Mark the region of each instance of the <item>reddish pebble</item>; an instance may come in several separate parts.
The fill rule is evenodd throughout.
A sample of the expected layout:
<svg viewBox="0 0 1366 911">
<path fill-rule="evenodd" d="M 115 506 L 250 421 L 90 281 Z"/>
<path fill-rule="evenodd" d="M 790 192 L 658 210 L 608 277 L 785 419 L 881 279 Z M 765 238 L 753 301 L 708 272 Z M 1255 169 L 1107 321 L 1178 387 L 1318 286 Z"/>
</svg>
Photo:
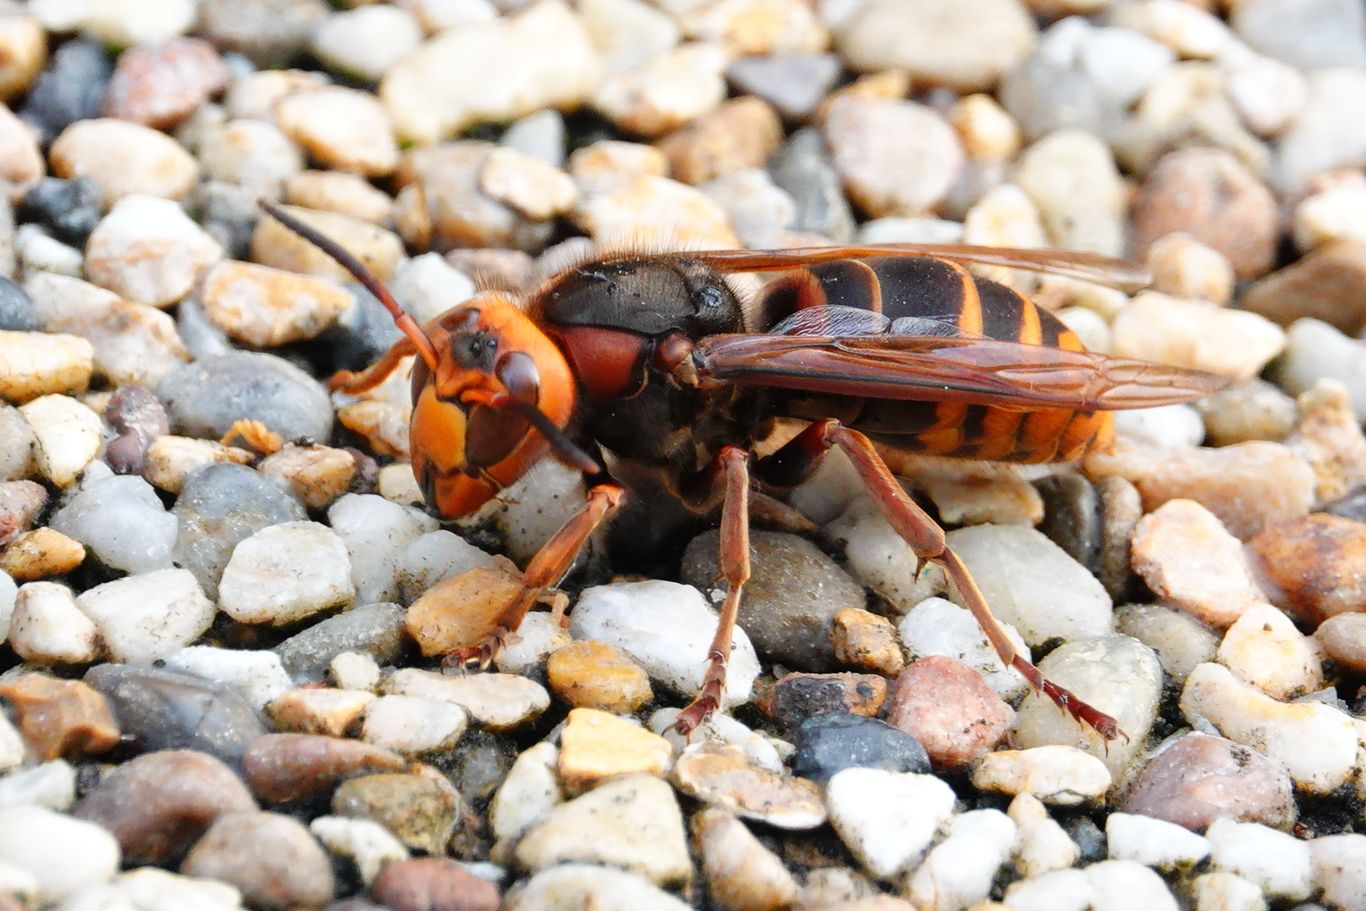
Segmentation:
<svg viewBox="0 0 1366 911">
<path fill-rule="evenodd" d="M 1282 765 L 1261 753 L 1219 737 L 1196 733 L 1186 734 L 1152 759 L 1139 773 L 1121 808 L 1123 812 L 1156 817 L 1201 833 L 1214 820 L 1225 816 L 1242 822 L 1255 822 L 1282 829 L 1294 823 L 1297 814 L 1289 775 Z"/>
<path fill-rule="evenodd" d="M 1267 527 L 1248 542 L 1248 548 L 1269 600 L 1314 627 L 1329 617 L 1348 612 L 1366 612 L 1366 523 L 1323 513 L 1315 513 Z"/>
<path fill-rule="evenodd" d="M 1366 674 L 1366 613 L 1343 613 L 1325 620 L 1315 632 L 1315 638 L 1327 655 L 1345 669 L 1359 675 Z"/>
<path fill-rule="evenodd" d="M 0 696 L 10 701 L 17 717 L 20 731 L 31 752 L 41 761 L 106 752 L 118 743 L 120 732 L 106 699 L 100 692 L 79 681 L 62 680 L 30 672 L 0 683 Z"/>
<path fill-rule="evenodd" d="M 372 897 L 394 911 L 497 911 L 501 902 L 498 891 L 493 884 L 474 875 L 453 859 L 438 857 L 421 857 L 388 864 L 371 886 Z"/>
<path fill-rule="evenodd" d="M 913 736 L 923 745 L 934 767 L 944 769 L 964 766 L 992 750 L 1013 723 L 1015 712 L 986 683 L 979 673 L 956 659 L 942 656 L 929 656 L 914 662 L 897 677 L 889 695 L 887 722 Z"/>
<path fill-rule="evenodd" d="M 120 55 L 118 64 L 106 90 L 103 113 L 107 116 L 132 121 L 158 129 L 175 126 L 196 111 L 207 98 L 223 89 L 230 78 L 228 69 L 213 45 L 201 39 L 178 37 L 154 46 L 131 48 Z"/>
<path fill-rule="evenodd" d="M 406 769 L 407 764 L 403 757 L 389 750 L 352 740 L 322 735 L 282 734 L 266 734 L 251 741 L 242 757 L 243 771 L 252 790 L 261 800 L 273 803 L 283 803 L 329 791 L 346 779 L 377 772 L 391 772 Z"/>
</svg>

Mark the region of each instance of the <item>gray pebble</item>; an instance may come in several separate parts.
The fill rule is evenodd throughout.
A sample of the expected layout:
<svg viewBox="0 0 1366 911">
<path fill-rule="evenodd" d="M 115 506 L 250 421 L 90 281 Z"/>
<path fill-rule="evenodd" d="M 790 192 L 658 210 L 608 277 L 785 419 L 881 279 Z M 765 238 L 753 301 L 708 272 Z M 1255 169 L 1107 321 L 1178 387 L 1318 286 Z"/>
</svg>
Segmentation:
<svg viewBox="0 0 1366 911">
<path fill-rule="evenodd" d="M 40 223 L 55 237 L 65 243 L 82 247 L 101 216 L 101 198 L 99 189 L 93 181 L 85 176 L 70 180 L 43 178 L 31 187 L 21 199 L 17 213 L 21 221 Z"/>
<path fill-rule="evenodd" d="M 808 128 L 797 131 L 770 157 L 768 167 L 774 183 L 790 194 L 797 207 L 794 229 L 820 234 L 837 243 L 847 243 L 853 236 L 854 218 L 819 130 Z"/>
<path fill-rule="evenodd" d="M 316 682 L 324 679 L 333 658 L 344 652 L 362 652 L 370 654 L 380 664 L 394 663 L 403 647 L 403 607 L 392 603 L 376 603 L 358 607 L 318 622 L 282 642 L 274 649 L 286 670 L 297 683 Z"/>
<path fill-rule="evenodd" d="M 1094 134 L 1105 135 L 1112 126 L 1114 117 L 1105 102 L 1100 89 L 1087 75 L 1039 56 L 1034 56 L 1004 76 L 1000 88 L 1000 100 L 1006 109 L 1018 122 L 1026 138 L 1032 140 L 1061 129 L 1072 128 L 1081 129 Z"/>
<path fill-rule="evenodd" d="M 331 403 L 324 389 L 309 375 L 280 358 L 268 354 L 252 352 L 235 352 L 203 359 L 178 369 L 159 384 L 158 395 L 166 402 L 176 430 L 192 436 L 219 438 L 238 419 L 252 419 L 260 421 L 287 440 L 303 439 L 325 441 L 330 437 L 333 420 Z"/>
<path fill-rule="evenodd" d="M 107 84 L 112 74 L 112 65 L 102 45 L 96 41 L 79 38 L 63 43 L 53 55 L 47 67 L 37 78 L 20 113 L 23 119 L 35 127 L 44 141 L 50 141 L 67 126 L 75 121 L 99 116 Z"/>
<path fill-rule="evenodd" d="M 1230 21 L 1236 33 L 1254 49 L 1304 70 L 1332 67 L 1366 67 L 1366 7 L 1358 0 L 1247 0 L 1234 5 L 1230 12 Z"/>
<path fill-rule="evenodd" d="M 838 79 L 843 68 L 840 57 L 832 53 L 788 53 L 741 57 L 731 64 L 725 75 L 738 92 L 756 95 L 770 102 L 787 120 L 802 121 L 811 115 Z"/>
<path fill-rule="evenodd" d="M 20 284 L 0 275 L 0 330 L 19 331 L 41 331 L 42 323 L 34 303 Z"/>
</svg>

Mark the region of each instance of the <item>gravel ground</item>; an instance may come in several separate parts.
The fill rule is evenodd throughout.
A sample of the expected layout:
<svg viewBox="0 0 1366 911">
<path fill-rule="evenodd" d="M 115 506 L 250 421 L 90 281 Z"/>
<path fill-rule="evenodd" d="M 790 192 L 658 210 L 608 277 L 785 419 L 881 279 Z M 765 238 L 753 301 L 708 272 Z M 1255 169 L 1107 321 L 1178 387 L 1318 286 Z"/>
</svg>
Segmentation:
<svg viewBox="0 0 1366 911">
<path fill-rule="evenodd" d="M 821 911 L 1366 909 L 1366 315 L 1366 15 L 1359 0 L 403 0 L 388 5 L 309 0 L 30 0 L 0 12 L 0 465 L 0 911 L 214 911 L 247 908 Z M 408 460 L 406 371 L 359 399 L 328 396 L 319 380 L 372 362 L 398 335 L 384 310 L 330 261 L 255 210 L 258 195 L 277 199 L 356 253 L 422 321 L 484 286 L 522 288 L 572 257 L 629 244 L 773 247 L 835 242 L 955 242 L 1082 249 L 1147 261 L 1156 282 L 1135 296 L 1048 276 L 996 274 L 1055 312 L 1094 349 L 1224 374 L 1234 385 L 1204 402 L 1119 415 L 1116 447 L 1077 466 L 1026 468 L 906 458 L 896 469 L 937 516 L 1011 635 L 1049 675 L 1119 720 L 1129 738 L 1105 745 L 1002 667 L 937 571 L 922 572 L 836 456 L 789 499 L 812 523 L 808 534 L 758 529 L 724 713 L 686 744 L 667 728 L 699 682 L 716 612 L 716 532 L 705 532 L 646 576 L 597 552 L 568 582 L 569 627 L 534 612 L 489 674 L 443 673 L 439 655 L 471 634 L 516 584 L 516 570 L 582 501 L 579 477 L 547 460 L 482 515 L 446 527 L 422 511 Z M 270 455 L 223 435 L 245 418 L 287 441 Z"/>
</svg>

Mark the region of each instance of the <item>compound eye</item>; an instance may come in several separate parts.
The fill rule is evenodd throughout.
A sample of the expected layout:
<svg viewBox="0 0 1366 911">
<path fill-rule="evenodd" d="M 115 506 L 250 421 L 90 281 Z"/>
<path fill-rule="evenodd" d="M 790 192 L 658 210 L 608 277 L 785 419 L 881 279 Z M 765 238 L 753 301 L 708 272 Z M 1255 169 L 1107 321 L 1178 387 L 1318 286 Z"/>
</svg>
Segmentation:
<svg viewBox="0 0 1366 911">
<path fill-rule="evenodd" d="M 495 375 L 513 397 L 532 404 L 536 403 L 539 396 L 539 372 L 533 358 L 524 352 L 514 351 L 504 355 L 496 362 Z"/>
<path fill-rule="evenodd" d="M 699 312 L 714 310 L 722 306 L 725 301 L 721 291 L 713 285 L 704 284 L 697 288 L 694 294 L 694 303 Z"/>
</svg>

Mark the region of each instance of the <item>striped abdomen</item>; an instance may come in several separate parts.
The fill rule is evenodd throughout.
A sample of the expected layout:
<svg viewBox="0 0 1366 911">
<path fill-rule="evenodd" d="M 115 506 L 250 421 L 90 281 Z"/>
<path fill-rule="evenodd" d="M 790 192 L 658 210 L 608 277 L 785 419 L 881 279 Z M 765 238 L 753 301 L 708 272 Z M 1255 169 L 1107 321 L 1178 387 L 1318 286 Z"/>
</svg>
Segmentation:
<svg viewBox="0 0 1366 911">
<path fill-rule="evenodd" d="M 930 257 L 890 257 L 871 261 L 843 260 L 811 267 L 770 285 L 759 304 L 765 324 L 771 325 L 799 308 L 829 305 L 875 310 L 894 320 L 909 317 L 933 321 L 944 335 L 969 335 L 1078 351 L 1084 349 L 1078 337 L 1057 319 L 1005 285 L 973 276 L 957 263 Z M 915 402 L 800 394 L 781 397 L 785 412 L 792 417 L 815 419 L 829 416 L 905 451 L 964 458 L 1028 462 L 1074 459 L 1110 436 L 1111 422 L 1108 413 L 1057 409 L 1014 410 L 1005 407 L 933 401 Z"/>
</svg>

